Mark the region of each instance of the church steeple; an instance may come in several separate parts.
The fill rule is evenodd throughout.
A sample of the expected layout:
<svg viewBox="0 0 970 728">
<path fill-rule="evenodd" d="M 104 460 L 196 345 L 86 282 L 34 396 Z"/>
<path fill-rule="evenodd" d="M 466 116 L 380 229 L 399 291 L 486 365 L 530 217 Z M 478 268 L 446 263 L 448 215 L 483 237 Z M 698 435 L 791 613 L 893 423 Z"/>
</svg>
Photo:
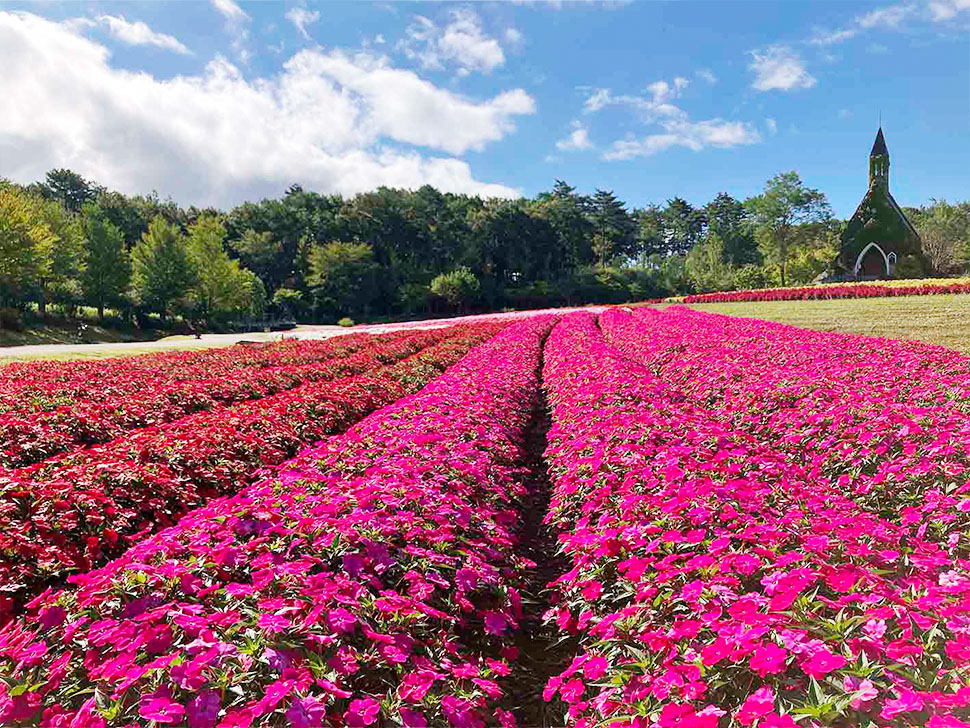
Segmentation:
<svg viewBox="0 0 970 728">
<path fill-rule="evenodd" d="M 881 126 L 879 127 L 869 158 L 869 184 L 870 188 L 874 186 L 880 187 L 888 191 L 890 158 Z"/>
</svg>

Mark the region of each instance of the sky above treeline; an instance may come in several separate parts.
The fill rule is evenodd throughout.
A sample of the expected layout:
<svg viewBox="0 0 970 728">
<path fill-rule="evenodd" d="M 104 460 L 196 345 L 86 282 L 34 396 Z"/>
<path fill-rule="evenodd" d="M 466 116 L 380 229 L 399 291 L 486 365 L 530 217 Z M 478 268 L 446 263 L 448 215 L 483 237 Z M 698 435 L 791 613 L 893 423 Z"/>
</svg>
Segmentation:
<svg viewBox="0 0 970 728">
<path fill-rule="evenodd" d="M 214 0 L 207 2 L 0 2 L 0 176 L 20 182 L 39 180 L 50 168 L 67 167 L 126 194 L 156 192 L 184 204 L 228 206 L 283 193 L 293 182 L 318 192 L 351 194 L 384 186 L 415 188 L 426 183 L 447 191 L 499 196 L 534 195 L 562 178 L 583 192 L 609 188 L 633 207 L 681 196 L 700 206 L 724 190 L 741 199 L 757 193 L 772 174 L 791 169 L 828 195 L 837 216 L 849 217 L 866 189 L 868 153 L 881 118 L 892 161 L 891 188 L 900 205 L 970 198 L 970 0 L 904 0 L 898 3 L 814 2 L 505 2 L 499 3 L 241 2 Z"/>
</svg>

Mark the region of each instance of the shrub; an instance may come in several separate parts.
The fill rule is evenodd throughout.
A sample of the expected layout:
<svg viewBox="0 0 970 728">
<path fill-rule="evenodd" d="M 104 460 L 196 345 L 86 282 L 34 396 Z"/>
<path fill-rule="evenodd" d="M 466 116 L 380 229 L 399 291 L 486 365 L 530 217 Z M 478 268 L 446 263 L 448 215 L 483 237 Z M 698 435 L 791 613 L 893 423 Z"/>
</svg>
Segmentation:
<svg viewBox="0 0 970 728">
<path fill-rule="evenodd" d="M 338 321 L 338 325 L 342 327 L 352 327 L 356 324 L 351 318 L 347 317 L 343 317 Z"/>
</svg>

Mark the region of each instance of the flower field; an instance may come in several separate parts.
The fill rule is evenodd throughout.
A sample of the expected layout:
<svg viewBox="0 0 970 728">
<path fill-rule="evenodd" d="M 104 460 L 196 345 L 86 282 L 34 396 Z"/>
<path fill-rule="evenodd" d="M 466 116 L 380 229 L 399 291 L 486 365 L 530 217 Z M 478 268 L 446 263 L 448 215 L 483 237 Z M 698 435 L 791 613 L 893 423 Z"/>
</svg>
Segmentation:
<svg viewBox="0 0 970 728">
<path fill-rule="evenodd" d="M 65 365 L 34 365 L 32 382 L 0 369 L 6 415 L 67 435 L 51 447 L 17 450 L 26 436 L 9 435 L 7 468 L 0 477 L 0 595 L 0 725 L 52 728 L 297 726 L 478 728 L 544 725 L 723 728 L 970 727 L 970 358 L 930 345 L 819 332 L 674 308 L 565 313 L 257 349 L 84 364 L 86 376 Z M 155 381 L 159 416 L 153 422 L 113 415 Z M 100 414 L 91 438 L 57 425 Z M 207 406 L 177 410 L 197 392 L 211 397 Z M 88 379 L 99 376 L 119 394 L 110 398 Z"/>
<path fill-rule="evenodd" d="M 764 301 L 824 300 L 944 294 L 961 294 L 970 293 L 970 282 L 966 278 L 952 279 L 903 280 L 851 283 L 834 283 L 808 286 L 717 292 L 690 295 L 678 298 L 677 302 L 692 303 L 716 303 Z"/>
</svg>

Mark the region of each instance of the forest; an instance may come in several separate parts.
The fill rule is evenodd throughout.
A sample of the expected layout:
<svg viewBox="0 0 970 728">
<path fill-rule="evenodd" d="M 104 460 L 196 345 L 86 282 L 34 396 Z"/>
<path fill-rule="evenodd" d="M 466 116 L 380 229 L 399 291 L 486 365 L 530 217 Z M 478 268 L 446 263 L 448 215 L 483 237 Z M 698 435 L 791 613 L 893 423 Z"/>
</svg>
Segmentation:
<svg viewBox="0 0 970 728">
<path fill-rule="evenodd" d="M 376 320 L 491 310 L 634 301 L 681 294 L 807 283 L 821 275 L 836 255 L 844 221 L 834 218 L 824 193 L 806 186 L 795 172 L 780 173 L 766 182 L 762 194 L 740 201 L 724 191 L 702 207 L 675 196 L 663 204 L 633 208 L 606 189 L 585 196 L 563 181 L 530 199 L 491 199 L 441 192 L 427 185 L 415 191 L 385 188 L 351 197 L 318 194 L 294 184 L 279 198 L 243 203 L 228 211 L 181 206 L 156 195 L 127 195 L 108 189 L 70 170 L 56 169 L 43 180 L 24 186 L 0 179 L 0 325 L 14 326 L 25 316 L 44 316 L 50 307 L 69 317 L 85 312 L 147 327 L 170 326 L 176 318 L 213 331 L 271 317 L 313 322 Z M 933 202 L 920 208 L 905 208 L 924 240 L 924 257 L 899 264 L 898 273 L 907 277 L 959 274 L 970 267 L 970 203 Z"/>
</svg>

